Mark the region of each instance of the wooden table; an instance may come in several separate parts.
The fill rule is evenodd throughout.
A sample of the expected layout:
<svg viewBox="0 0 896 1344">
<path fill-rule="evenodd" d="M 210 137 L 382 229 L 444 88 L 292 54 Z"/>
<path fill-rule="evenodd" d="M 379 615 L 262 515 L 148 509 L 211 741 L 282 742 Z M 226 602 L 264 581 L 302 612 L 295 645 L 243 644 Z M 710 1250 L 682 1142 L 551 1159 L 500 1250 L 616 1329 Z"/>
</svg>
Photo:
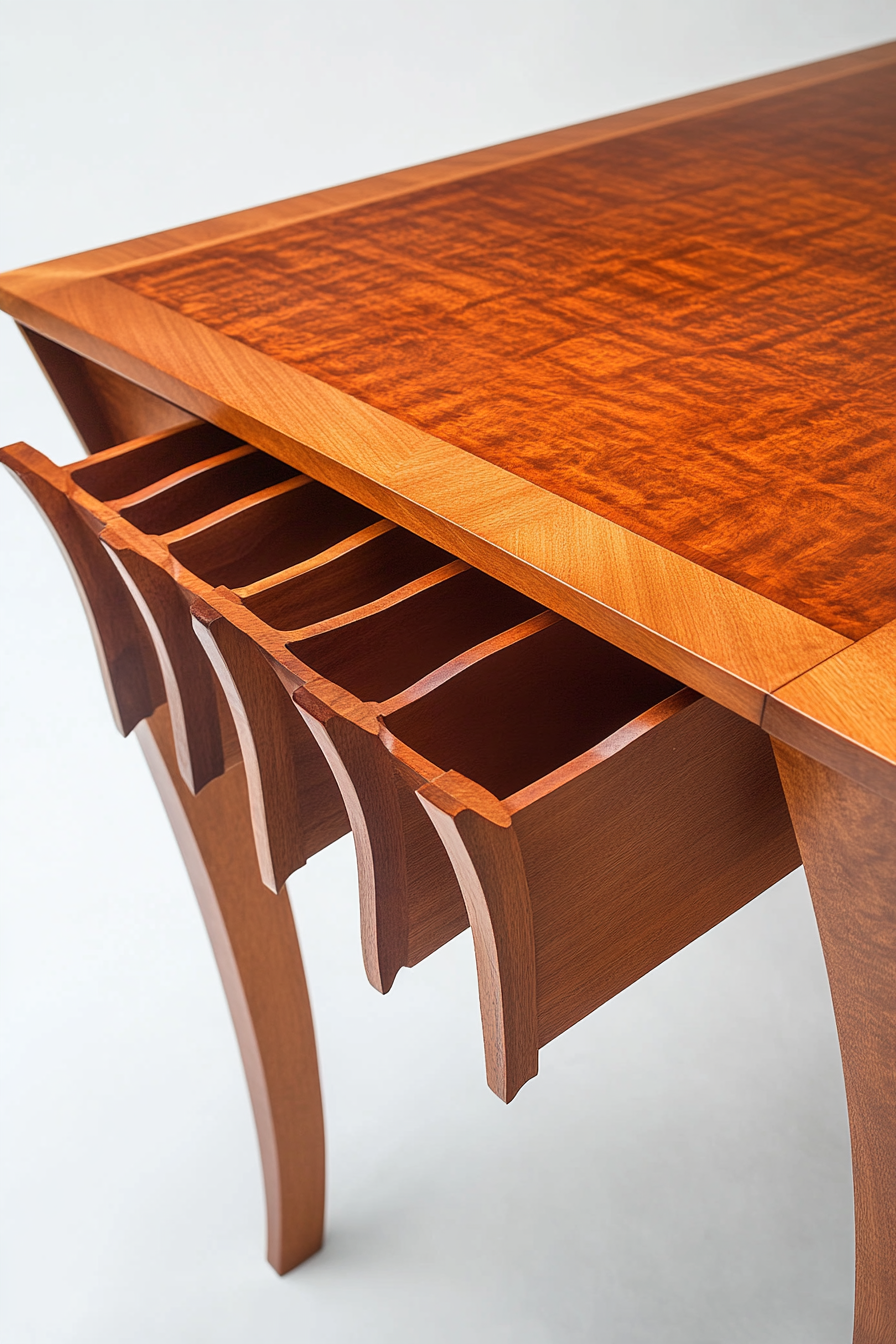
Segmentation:
<svg viewBox="0 0 896 1344">
<path fill-rule="evenodd" d="M 856 1196 L 857 1342 L 890 1341 L 896 1333 L 896 577 L 893 516 L 893 164 L 896 153 L 896 43 L 6 274 L 0 281 L 0 303 L 20 323 L 89 450 L 176 424 L 185 411 L 234 433 L 494 576 L 770 733 L 815 905 L 836 1011 L 850 1114 Z M 179 781 L 164 729 L 140 729 L 201 899 L 240 1033 L 265 1158 L 273 1262 L 286 1269 L 318 1244 L 323 1184 L 323 1145 L 313 1037 L 291 916 L 259 883 L 243 778 L 231 770 L 194 797 Z M 305 1209 L 288 1235 L 283 1200 Z"/>
</svg>

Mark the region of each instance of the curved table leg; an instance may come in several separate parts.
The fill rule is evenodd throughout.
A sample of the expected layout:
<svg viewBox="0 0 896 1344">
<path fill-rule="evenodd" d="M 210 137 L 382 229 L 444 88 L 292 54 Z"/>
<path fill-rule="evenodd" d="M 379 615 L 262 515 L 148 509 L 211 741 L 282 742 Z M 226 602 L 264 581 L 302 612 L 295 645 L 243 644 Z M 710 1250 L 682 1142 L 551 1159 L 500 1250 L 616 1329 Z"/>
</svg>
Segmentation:
<svg viewBox="0 0 896 1344">
<path fill-rule="evenodd" d="M 773 744 L 810 886 L 826 962 L 838 1029 L 850 1120 L 856 1218 L 856 1267 L 855 1344 L 891 1344 L 896 1338 L 896 805 L 777 740 Z"/>
<path fill-rule="evenodd" d="M 194 797 L 184 784 L 178 768 L 167 705 L 136 729 L 180 847 L 210 936 L 238 1037 L 257 1126 L 266 1191 L 268 1224 L 268 1260 L 282 1275 L 317 1251 L 322 1244 L 325 1176 L 323 1119 L 313 1024 L 298 940 L 285 888 L 275 895 L 262 881 L 257 863 L 244 766 L 238 762 Z"/>
</svg>

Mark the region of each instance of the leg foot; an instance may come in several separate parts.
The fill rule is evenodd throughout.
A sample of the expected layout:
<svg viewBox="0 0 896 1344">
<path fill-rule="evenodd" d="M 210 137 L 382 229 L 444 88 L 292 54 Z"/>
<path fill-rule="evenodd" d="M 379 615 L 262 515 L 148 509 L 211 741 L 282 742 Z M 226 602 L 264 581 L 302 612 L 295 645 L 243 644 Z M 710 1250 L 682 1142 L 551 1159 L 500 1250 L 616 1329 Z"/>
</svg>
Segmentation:
<svg viewBox="0 0 896 1344">
<path fill-rule="evenodd" d="M 775 753 L 806 870 L 826 960 L 841 1047 L 851 1130 L 856 1220 L 856 1273 L 855 1344 L 888 1344 L 896 1338 L 896 805 L 788 746 L 775 741 Z"/>
<path fill-rule="evenodd" d="M 244 767 L 239 762 L 194 797 L 183 783 L 177 764 L 167 707 L 163 707 L 136 729 L 183 855 L 209 933 L 237 1033 L 249 1087 L 260 1144 L 268 1211 L 268 1258 L 278 1273 L 285 1273 L 316 1252 L 322 1244 L 325 1182 L 323 1119 L 313 1025 L 298 940 L 285 888 L 275 895 L 262 882 L 257 863 Z"/>
</svg>

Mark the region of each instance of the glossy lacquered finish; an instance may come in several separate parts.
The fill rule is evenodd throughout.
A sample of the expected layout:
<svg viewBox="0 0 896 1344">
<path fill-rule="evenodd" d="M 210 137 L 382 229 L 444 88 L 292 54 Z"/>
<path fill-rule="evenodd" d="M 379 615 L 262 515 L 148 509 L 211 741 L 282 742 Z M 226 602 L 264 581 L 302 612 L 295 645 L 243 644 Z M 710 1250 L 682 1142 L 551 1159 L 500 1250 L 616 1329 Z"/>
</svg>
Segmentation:
<svg viewBox="0 0 896 1344">
<path fill-rule="evenodd" d="M 265 1163 L 272 1261 L 282 1271 L 319 1245 L 324 1170 L 311 1030 L 297 953 L 266 983 L 260 968 L 275 927 L 257 902 L 258 945 L 227 872 L 275 895 L 290 872 L 351 825 L 357 850 L 367 975 L 380 990 L 470 923 L 475 941 L 489 1083 L 507 1100 L 537 1068 L 538 1047 L 788 871 L 798 860 L 790 815 L 812 887 L 837 1010 L 851 1118 L 857 1201 L 857 1342 L 882 1344 L 896 1333 L 893 962 L 896 763 L 891 322 L 885 237 L 893 206 L 887 170 L 896 149 L 896 43 L 782 74 L 9 274 L 0 281 L 0 301 L 17 318 L 93 458 L 61 470 L 22 445 L 3 454 L 54 527 L 86 601 L 118 726 L 139 724 L 194 874 L 243 1044 Z M 223 839 L 208 798 L 239 819 Z"/>
<path fill-rule="evenodd" d="M 297 466 L 757 722 L 775 691 L 890 619 L 884 477 L 888 415 L 885 327 L 892 309 L 882 288 L 881 235 L 888 213 L 880 169 L 891 149 L 893 44 L 707 94 L 9 274 L 2 280 L 2 303 L 23 323 Z M 202 284 L 222 248 L 233 264 L 213 288 L 234 301 L 225 315 Z M 498 267 L 485 293 L 441 274 L 464 263 L 477 275 Z M 388 351 L 392 374 L 371 391 L 370 350 Z M 563 408 L 580 400 L 593 434 L 579 442 Z M 866 743 L 850 739 L 845 757 L 859 777 Z M 439 396 L 419 384 L 449 359 Z M 291 284 L 269 288 L 272 265 Z M 464 228 L 460 243 L 444 233 L 454 220 Z M 531 334 L 539 320 L 548 323 L 540 345 Z M 429 276 L 437 250 L 442 281 Z M 640 213 L 629 221 L 628 193 Z"/>
<path fill-rule="evenodd" d="M 115 273 L 115 283 L 300 370 L 662 545 L 853 640 L 896 618 L 890 501 L 896 492 L 891 446 L 893 431 L 891 240 L 891 166 L 896 130 L 892 66 L 843 78 L 294 225 L 268 230 Z"/>
</svg>

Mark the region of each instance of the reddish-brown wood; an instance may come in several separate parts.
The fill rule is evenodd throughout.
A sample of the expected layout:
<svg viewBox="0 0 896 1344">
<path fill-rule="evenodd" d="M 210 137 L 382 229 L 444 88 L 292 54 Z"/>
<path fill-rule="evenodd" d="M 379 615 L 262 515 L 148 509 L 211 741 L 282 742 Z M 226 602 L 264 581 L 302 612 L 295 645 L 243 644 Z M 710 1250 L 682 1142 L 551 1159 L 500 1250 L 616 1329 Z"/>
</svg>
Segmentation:
<svg viewBox="0 0 896 1344">
<path fill-rule="evenodd" d="M 118 359 L 131 375 L 179 400 L 190 409 L 293 464 L 343 494 L 351 496 L 612 641 L 758 722 L 765 694 L 848 644 L 849 640 L 594 513 L 357 401 L 343 392 L 100 278 L 40 297 L 42 317 L 29 307 L 32 322 L 41 322 L 60 339 L 85 346 L 96 360 Z"/>
<path fill-rule="evenodd" d="M 275 893 L 306 860 L 349 831 L 349 823 L 333 776 L 268 660 L 257 644 L 198 597 L 191 604 L 193 627 L 210 660 L 227 699 L 239 737 L 246 774 L 253 828 L 262 879 Z"/>
<path fill-rule="evenodd" d="M 95 533 L 69 498 L 67 474 L 26 444 L 17 444 L 0 450 L 0 459 L 27 491 L 46 520 L 66 560 L 80 596 L 89 623 L 113 718 L 120 732 L 125 735 L 163 703 L 165 694 L 158 662 L 145 623 Z"/>
<path fill-rule="evenodd" d="M 420 799 L 445 843 L 465 899 L 475 941 L 489 1083 L 507 1101 L 537 1069 L 537 1049 L 791 871 L 800 861 L 767 739 L 760 730 L 687 690 L 670 695 L 657 674 L 564 622 L 533 620 L 450 665 L 383 709 L 384 741 L 418 779 Z"/>
<path fill-rule="evenodd" d="M 896 100 L 891 66 L 486 174 L 119 272 L 115 281 L 621 524 L 853 639 L 896 617 L 896 574 L 891 547 L 893 387 L 885 354 L 896 336 L 889 279 L 890 163 L 896 144 Z M 801 448 L 808 433 L 814 444 L 810 459 Z"/>
<path fill-rule="evenodd" d="M 180 778 L 167 711 L 163 707 L 137 731 L 176 836 L 205 921 L 237 1033 L 258 1132 L 267 1201 L 268 1258 L 278 1273 L 285 1273 L 317 1251 L 322 1243 L 324 1211 L 324 1131 L 313 1024 L 295 926 L 285 888 L 274 894 L 261 880 L 256 860 L 245 775 L 241 763 L 209 783 L 198 797 L 191 794 Z"/>
<path fill-rule="evenodd" d="M 103 502 L 115 501 L 151 486 L 172 473 L 193 465 L 239 445 L 239 440 L 202 421 L 195 420 L 182 429 L 156 431 L 115 445 L 103 451 L 95 451 L 87 461 L 72 464 L 68 469 L 74 482 L 88 494 Z"/>
<path fill-rule="evenodd" d="M 480 625 L 506 624 L 532 603 L 459 563 L 422 541 L 377 520 L 358 535 L 350 530 L 370 513 L 300 476 L 235 499 L 159 540 L 147 537 L 117 512 L 166 495 L 174 483 L 191 482 L 193 514 L 202 509 L 201 482 L 225 464 L 246 462 L 250 450 L 229 448 L 217 457 L 201 459 L 194 429 L 169 444 L 144 439 L 67 470 L 73 482 L 84 481 L 93 495 L 70 483 L 70 491 L 97 527 L 145 612 L 167 680 L 175 738 L 187 783 L 193 788 L 219 771 L 214 693 L 222 681 L 241 738 L 261 873 L 274 890 L 310 855 L 349 828 L 336 786 L 289 695 L 314 676 L 318 694 L 311 698 L 322 724 L 332 717 L 330 706 L 346 699 L 344 689 L 319 678 L 285 649 L 325 643 L 320 662 L 346 660 L 354 678 L 375 675 L 390 637 L 376 626 L 380 614 L 388 621 L 396 601 L 419 595 L 429 608 L 416 612 L 417 626 L 404 622 L 384 668 L 402 686 L 401 656 L 428 668 L 440 662 L 440 652 L 473 642 Z M 413 797 L 413 790 L 379 746 L 373 719 L 360 726 L 338 713 L 332 733 L 314 724 L 351 806 L 359 861 L 364 952 L 372 984 L 385 991 L 402 965 L 414 965 L 467 926 L 467 917 L 450 862 Z M 186 569 L 174 556 L 186 555 L 210 578 L 250 576 L 261 595 L 276 601 L 281 588 L 293 610 L 321 614 L 321 602 L 334 607 L 347 560 L 355 576 L 342 601 L 374 596 L 362 609 L 277 636 L 227 594 Z M 185 602 L 191 599 L 197 630 L 218 675 L 211 682 L 196 665 L 197 651 L 185 621 Z M 385 777 L 371 795 L 364 749 L 368 742 Z M 434 582 L 463 575 L 460 589 L 425 595 Z M 261 566 L 285 567 L 281 584 L 257 576 Z M 411 573 L 420 578 L 388 593 Z M 338 570 L 335 581 L 323 578 L 331 564 Z M 434 577 L 423 573 L 428 562 L 439 566 Z M 295 561 L 323 543 L 323 553 Z M 361 719 L 358 697 L 347 697 Z M 119 490 L 131 491 L 122 498 L 107 499 Z M 246 488 L 259 483 L 256 468 Z M 368 798 L 366 815 L 356 799 Z"/>
<path fill-rule="evenodd" d="M 490 1087 L 507 1103 L 538 1070 L 538 1020 L 535 933 L 524 862 L 514 829 L 465 806 L 462 799 L 424 790 L 420 793 L 424 808 L 443 842 L 454 867 L 463 894 L 474 939 L 487 1076 Z M 458 779 L 458 793 L 463 797 L 463 783 Z"/>
<path fill-rule="evenodd" d="M 459 449 L 260 352 L 99 277 L 104 267 L 101 257 L 40 267 L 6 278 L 4 302 L 35 327 L 269 450 L 491 573 L 759 722 L 765 695 L 850 642 L 739 585 L 559 495 L 552 495 Z M 893 58 L 892 48 L 880 48 L 819 69 L 776 77 L 751 90 L 698 99 L 696 104 L 626 122 L 627 135 L 639 141 L 634 125 L 701 133 L 737 111 L 763 118 L 775 97 L 841 97 L 854 85 L 868 91 Z M 545 141 L 542 151 L 522 155 L 540 172 L 565 161 L 559 145 L 618 146 L 627 138 L 615 124 Z M 528 171 L 512 148 L 489 158 L 494 173 Z M 426 192 L 409 190 L 411 178 L 399 194 L 410 219 Z M 447 180 L 439 167 L 415 177 L 415 185 Z M 466 187 L 489 176 L 477 158 L 466 178 Z M 116 259 L 141 254 L 141 245 L 127 245 Z M 338 191 L 325 218 L 350 216 L 336 209 Z M 716 297 L 722 305 L 731 295 L 723 282 Z M 802 471 L 811 455 L 800 450 L 796 462 Z M 201 227 L 196 237 L 214 238 L 215 228 Z M 798 544 L 799 555 L 824 550 Z M 390 186 L 379 197 L 399 200 Z M 275 209 L 262 223 L 284 218 Z M 664 427 L 671 414 L 664 398 Z M 693 473 L 675 471 L 677 482 Z M 756 480 L 750 467 L 743 480 Z"/>
<path fill-rule="evenodd" d="M 783 743 L 773 743 L 804 863 L 825 955 L 841 1047 L 851 1129 L 856 1219 L 856 1273 L 855 1344 L 890 1344 L 896 1335 L 896 804 Z"/>
<path fill-rule="evenodd" d="M 145 548 L 135 544 L 135 533 L 119 521 L 103 529 L 102 543 L 118 569 L 149 630 L 163 678 L 177 758 L 182 777 L 192 793 L 197 794 L 211 781 L 224 772 L 225 764 L 214 673 L 193 632 L 188 599 L 161 564 L 151 557 L 152 542 L 145 541 Z"/>
<path fill-rule="evenodd" d="M 624 726 L 610 755 L 582 771 L 575 756 L 501 801 L 520 764 L 546 765 L 530 735 L 517 734 L 516 761 L 489 759 L 485 739 L 466 741 L 468 777 L 440 769 L 392 733 L 376 743 L 376 711 L 301 660 L 304 653 L 387 701 L 379 707 L 393 729 L 442 696 L 440 714 L 466 675 L 557 625 L 551 616 L 519 636 L 504 629 L 471 649 L 425 642 L 413 686 L 398 686 L 405 656 L 393 648 L 378 670 L 363 632 L 391 630 L 406 603 L 452 593 L 426 543 L 457 556 L 769 729 L 794 747 L 790 798 L 828 910 L 841 1003 L 860 1200 L 858 1339 L 876 1342 L 889 1327 L 892 1195 L 869 1156 L 894 1164 L 878 1137 L 892 1107 L 880 1044 L 893 1029 L 886 984 L 888 917 L 879 900 L 896 763 L 891 720 L 893 583 L 886 476 L 892 307 L 884 293 L 883 231 L 890 213 L 880 168 L 892 153 L 894 44 L 775 76 L 14 273 L 0 281 L 0 303 L 20 319 L 90 449 L 185 422 L 179 405 L 307 473 L 254 492 L 190 493 L 202 469 L 130 500 L 143 527 L 167 527 L 163 550 L 135 551 L 194 594 L 226 582 L 226 618 L 272 660 L 356 802 L 360 867 L 394 872 L 395 906 L 365 905 L 376 973 L 382 981 L 449 937 L 449 879 L 428 906 L 412 895 L 449 864 L 410 788 L 437 788 L 477 920 L 483 1002 L 492 1018 L 490 1071 L 507 1094 L 532 1070 L 532 973 L 536 983 L 536 1046 L 579 1000 L 573 971 L 552 1008 L 541 994 L 561 931 L 546 938 L 538 917 L 538 868 L 521 839 L 528 823 L 554 836 L 568 807 L 697 714 L 697 705 Z M 584 978 L 611 993 L 655 934 L 639 924 L 634 950 L 594 962 Z M 74 484 L 60 518 L 94 528 L 110 520 L 102 500 L 87 503 Z M 870 828 L 864 887 L 850 868 L 859 825 Z M 528 953 L 520 863 L 531 914 L 536 971 L 521 969 Z M 844 773 L 822 786 L 812 756 Z M 385 577 L 401 572 L 401 595 L 385 602 Z M 165 513 L 186 486 L 185 520 Z M 273 827 L 284 864 L 295 840 Z M 132 720 L 149 701 L 138 697 L 119 718 Z M 845 901 L 861 914 L 858 946 Z"/>
<path fill-rule="evenodd" d="M 159 398 L 139 385 L 21 325 L 20 329 L 57 396 L 72 425 L 88 452 L 94 453 L 144 434 L 165 431 L 190 422 L 189 413 Z"/>
<path fill-rule="evenodd" d="M 762 722 L 766 731 L 847 776 L 866 788 L 896 803 L 896 622 L 892 622 L 769 696 Z"/>
<path fill-rule="evenodd" d="M 572 148 L 600 143 L 643 130 L 665 125 L 892 64 L 896 56 L 896 41 L 811 63 L 515 140 L 260 206 L 81 253 L 58 262 L 45 263 L 23 268 L 14 274 L 20 288 L 45 288 L 128 267 L 145 258 L 177 254 L 206 244 L 227 241 L 267 229 L 341 211 L 359 205 L 412 193 L 424 188 L 556 154 Z"/>
<path fill-rule="evenodd" d="M 238 1032 L 258 1126 L 268 1201 L 269 1259 L 282 1274 L 318 1249 L 322 1238 L 324 1164 L 322 1119 L 313 1032 L 298 946 L 285 891 L 274 896 L 262 886 L 255 863 L 252 835 L 248 828 L 246 787 L 229 713 L 223 704 L 224 723 L 215 728 L 222 766 L 233 767 L 198 799 L 192 797 L 179 778 L 168 711 L 153 645 L 133 600 L 98 538 L 68 495 L 69 475 L 23 444 L 3 451 L 2 459 L 29 491 L 57 537 L 77 582 L 94 634 L 116 721 L 123 732 L 136 726 L 179 841 L 207 923 Z M 211 688 L 216 723 L 221 703 Z"/>
</svg>

